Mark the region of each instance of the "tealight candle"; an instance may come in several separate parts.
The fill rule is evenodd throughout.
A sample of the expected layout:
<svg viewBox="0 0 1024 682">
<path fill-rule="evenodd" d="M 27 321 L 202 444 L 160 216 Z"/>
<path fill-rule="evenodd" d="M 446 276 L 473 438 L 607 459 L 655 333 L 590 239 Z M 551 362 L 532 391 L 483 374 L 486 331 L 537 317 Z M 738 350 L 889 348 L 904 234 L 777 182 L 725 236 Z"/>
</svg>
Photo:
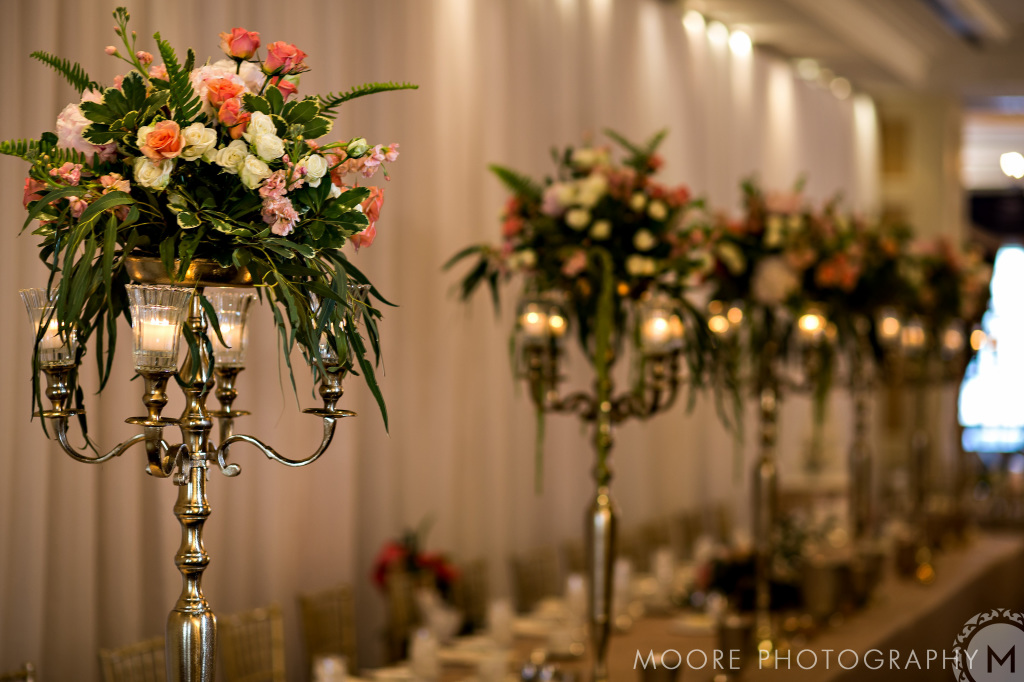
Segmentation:
<svg viewBox="0 0 1024 682">
<path fill-rule="evenodd" d="M 172 321 L 163 319 L 139 320 L 140 328 L 140 347 L 145 351 L 171 354 L 174 350 L 179 325 Z"/>
<path fill-rule="evenodd" d="M 650 350 L 655 350 L 664 347 L 669 341 L 671 337 L 671 330 L 669 320 L 663 316 L 653 316 L 644 322 L 641 331 L 642 340 L 644 347 Z"/>
<path fill-rule="evenodd" d="M 43 350 L 53 350 L 62 348 L 66 344 L 59 334 L 59 326 L 58 322 L 55 318 L 50 320 L 47 329 L 39 343 L 39 348 Z"/>
<path fill-rule="evenodd" d="M 548 325 L 551 335 L 556 338 L 562 337 L 565 333 L 567 329 L 567 326 L 565 317 L 557 313 L 553 313 L 548 316 Z"/>
<path fill-rule="evenodd" d="M 798 320 L 798 328 L 801 335 L 806 341 L 817 341 L 825 334 L 826 328 L 826 321 L 823 315 L 815 309 L 802 314 Z"/>
<path fill-rule="evenodd" d="M 549 330 L 549 315 L 536 304 L 528 304 L 523 310 L 519 318 L 519 326 L 525 336 L 531 339 L 538 339 L 546 337 Z"/>
</svg>

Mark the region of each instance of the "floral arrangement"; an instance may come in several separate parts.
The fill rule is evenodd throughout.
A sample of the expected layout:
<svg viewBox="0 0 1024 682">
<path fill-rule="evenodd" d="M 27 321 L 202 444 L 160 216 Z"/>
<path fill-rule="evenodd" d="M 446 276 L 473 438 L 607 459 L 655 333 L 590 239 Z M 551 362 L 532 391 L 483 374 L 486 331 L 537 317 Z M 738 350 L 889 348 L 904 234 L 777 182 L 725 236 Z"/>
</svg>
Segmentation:
<svg viewBox="0 0 1024 682">
<path fill-rule="evenodd" d="M 297 344 L 317 371 L 337 371 L 324 366 L 316 349 L 324 333 L 341 360 L 340 370 L 361 373 L 377 400 L 387 424 L 385 405 L 355 319 L 360 311 L 375 356 L 379 350 L 376 307 L 348 296 L 348 282 L 369 283 L 341 251 L 350 240 L 356 249 L 372 245 L 383 201 L 382 188 L 358 186 L 398 157 L 398 144 L 373 145 L 358 137 L 321 143 L 343 103 L 372 93 L 416 87 L 406 83 L 370 83 L 345 92 L 299 97 L 300 74 L 309 70 L 303 50 L 283 41 L 271 42 L 260 57 L 261 34 L 238 27 L 219 35 L 226 59 L 198 65 L 191 49 L 183 62 L 159 33 L 154 35 L 159 59 L 139 48 L 125 8 L 117 8 L 115 32 L 123 45 L 106 47 L 106 54 L 127 63 L 130 69 L 107 88 L 91 79 L 81 65 L 38 51 L 31 56 L 54 68 L 79 92 L 82 100 L 68 104 L 57 118 L 56 129 L 36 139 L 0 142 L 0 153 L 19 157 L 31 163 L 25 186 L 26 225 L 39 220 L 40 256 L 50 269 L 50 286 L 57 289 L 56 313 L 61 335 L 77 334 L 80 355 L 95 332 L 101 387 L 109 377 L 116 339 L 116 318 L 127 313 L 125 258 L 133 256 L 159 257 L 168 273 L 180 281 L 193 259 L 209 259 L 227 267 L 246 268 L 273 309 L 284 358 Z M 387 303 L 374 288 L 369 289 L 377 300 Z"/>
<path fill-rule="evenodd" d="M 427 585 L 436 587 L 441 596 L 450 597 L 452 593 L 452 587 L 459 577 L 459 570 L 441 553 L 421 551 L 421 543 L 426 531 L 422 527 L 419 531 L 408 530 L 399 539 L 386 542 L 378 553 L 371 576 L 374 583 L 381 592 L 386 591 L 388 575 L 396 571 L 403 571 L 409 574 L 418 585 Z"/>
<path fill-rule="evenodd" d="M 528 293 L 558 293 L 565 302 L 578 339 L 592 363 L 598 357 L 597 344 L 605 342 L 613 349 L 618 349 L 630 330 L 630 307 L 655 290 L 667 293 L 696 315 L 682 296 L 688 274 L 699 265 L 692 257 L 692 245 L 705 241 L 704 225 L 687 222 L 687 215 L 699 206 L 685 185 L 670 187 L 653 179 L 664 163 L 657 150 L 666 133 L 662 130 L 643 145 L 634 144 L 612 130 L 605 133 L 625 151 L 625 159 L 615 163 L 610 147 L 589 145 L 553 152 L 557 173 L 540 183 L 506 167 L 494 165 L 490 169 L 512 191 L 501 216 L 502 243 L 471 246 L 454 255 L 445 268 L 469 258 L 477 259 L 461 282 L 461 295 L 465 300 L 485 281 L 497 303 L 500 285 L 515 276 L 523 276 Z M 596 328 L 604 304 L 610 321 L 610 339 L 597 339 Z"/>
</svg>

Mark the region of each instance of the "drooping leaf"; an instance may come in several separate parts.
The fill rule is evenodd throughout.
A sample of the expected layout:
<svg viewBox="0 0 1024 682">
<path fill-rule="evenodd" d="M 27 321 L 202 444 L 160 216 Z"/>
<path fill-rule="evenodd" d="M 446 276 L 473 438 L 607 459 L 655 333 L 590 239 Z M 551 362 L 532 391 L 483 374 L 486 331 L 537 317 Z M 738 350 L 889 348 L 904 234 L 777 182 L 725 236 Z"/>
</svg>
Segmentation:
<svg viewBox="0 0 1024 682">
<path fill-rule="evenodd" d="M 80 94 L 87 90 L 100 90 L 101 86 L 95 81 L 91 79 L 80 64 L 52 55 L 43 51 L 35 51 L 30 54 L 30 57 L 42 62 L 51 67 L 67 80 L 76 90 Z"/>
</svg>

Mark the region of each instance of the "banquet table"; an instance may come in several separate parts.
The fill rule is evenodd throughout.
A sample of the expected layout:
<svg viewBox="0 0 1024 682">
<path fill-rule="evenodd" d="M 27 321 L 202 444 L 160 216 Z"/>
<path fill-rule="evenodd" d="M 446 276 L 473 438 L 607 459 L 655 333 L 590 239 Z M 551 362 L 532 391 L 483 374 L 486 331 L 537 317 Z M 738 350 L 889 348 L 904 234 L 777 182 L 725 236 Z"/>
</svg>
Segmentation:
<svg viewBox="0 0 1024 682">
<path fill-rule="evenodd" d="M 955 679 L 948 659 L 943 670 L 942 652 L 949 652 L 964 623 L 977 613 L 999 608 L 1024 611 L 1024 580 L 1019 579 L 1024 562 L 1024 535 L 981 534 L 968 544 L 939 553 L 935 559 L 936 579 L 928 586 L 896 576 L 890 568 L 868 606 L 808 639 L 794 638 L 790 645 L 790 663 L 780 656 L 778 669 L 760 665 L 757 656 L 749 659 L 741 680 L 771 680 L 848 681 L 863 679 L 869 673 L 873 679 L 914 680 Z M 648 653 L 678 652 L 684 658 L 676 680 L 705 682 L 724 671 L 714 669 L 712 664 L 716 642 L 712 633 L 681 633 L 677 616 L 640 618 L 628 631 L 614 635 L 609 652 L 609 674 L 611 682 L 625 682 L 642 679 L 636 655 L 646 658 Z M 518 639 L 511 660 L 514 668 L 529 658 L 530 652 L 545 645 L 543 640 Z M 475 669 L 445 665 L 441 682 L 452 682 L 475 679 Z M 578 682 L 587 679 L 588 661 L 580 660 L 557 663 Z M 835 656 L 846 649 L 857 653 L 857 664 L 851 667 L 853 654 L 847 652 L 841 662 L 850 670 L 838 666 Z M 873 650 L 881 651 L 882 663 L 878 669 L 869 669 L 865 664 L 880 665 L 874 652 L 868 661 L 864 654 Z M 927 662 L 928 650 L 937 652 L 935 661 Z M 915 651 L 919 667 L 908 660 Z M 802 651 L 813 651 L 818 663 L 812 666 L 812 654 Z M 667 660 L 674 665 L 676 654 L 670 653 Z M 825 650 L 831 650 L 827 666 Z M 702 666 L 706 654 L 710 663 Z"/>
</svg>

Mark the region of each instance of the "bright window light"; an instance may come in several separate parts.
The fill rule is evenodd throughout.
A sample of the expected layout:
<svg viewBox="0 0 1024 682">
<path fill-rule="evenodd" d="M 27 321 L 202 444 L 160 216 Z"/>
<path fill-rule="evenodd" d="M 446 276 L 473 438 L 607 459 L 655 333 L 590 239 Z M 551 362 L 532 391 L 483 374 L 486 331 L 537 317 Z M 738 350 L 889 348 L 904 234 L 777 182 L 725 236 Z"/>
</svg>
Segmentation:
<svg viewBox="0 0 1024 682">
<path fill-rule="evenodd" d="M 1000 166 L 1004 174 L 1015 179 L 1021 179 L 1024 175 L 1024 156 L 1017 152 L 1009 152 L 1001 155 L 1000 160 Z"/>
</svg>

